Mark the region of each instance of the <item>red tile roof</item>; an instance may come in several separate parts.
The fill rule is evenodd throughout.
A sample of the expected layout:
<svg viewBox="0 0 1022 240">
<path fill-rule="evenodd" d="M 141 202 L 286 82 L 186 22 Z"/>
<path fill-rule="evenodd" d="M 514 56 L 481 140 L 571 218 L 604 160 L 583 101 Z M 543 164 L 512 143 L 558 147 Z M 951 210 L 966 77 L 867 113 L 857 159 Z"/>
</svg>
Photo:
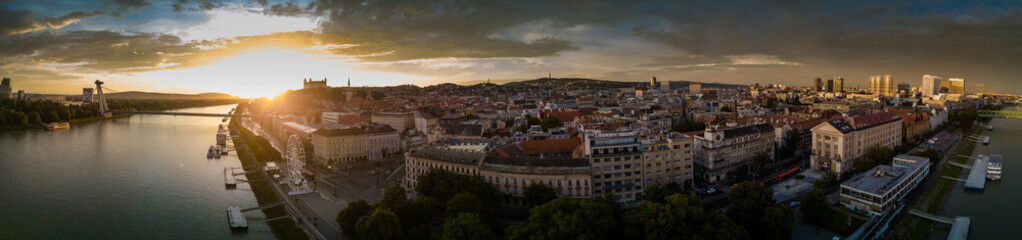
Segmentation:
<svg viewBox="0 0 1022 240">
<path fill-rule="evenodd" d="M 571 152 L 582 143 L 581 139 L 576 137 L 570 137 L 572 138 L 558 139 L 536 140 L 528 140 L 518 143 L 518 146 L 522 153 L 530 155 Z"/>
</svg>

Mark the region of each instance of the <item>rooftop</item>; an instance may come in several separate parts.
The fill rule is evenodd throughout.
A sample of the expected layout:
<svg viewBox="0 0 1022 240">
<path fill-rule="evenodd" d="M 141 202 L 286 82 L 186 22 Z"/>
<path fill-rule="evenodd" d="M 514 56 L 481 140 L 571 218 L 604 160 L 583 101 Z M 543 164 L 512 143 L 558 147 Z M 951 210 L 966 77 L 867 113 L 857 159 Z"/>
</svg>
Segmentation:
<svg viewBox="0 0 1022 240">
<path fill-rule="evenodd" d="M 841 184 L 842 187 L 847 187 L 879 196 L 883 196 L 892 191 L 894 186 L 901 182 L 906 180 L 910 173 L 926 164 L 930 164 L 928 158 L 915 156 L 911 156 L 902 154 L 895 157 L 894 162 L 890 165 L 880 165 L 852 179 Z"/>
</svg>

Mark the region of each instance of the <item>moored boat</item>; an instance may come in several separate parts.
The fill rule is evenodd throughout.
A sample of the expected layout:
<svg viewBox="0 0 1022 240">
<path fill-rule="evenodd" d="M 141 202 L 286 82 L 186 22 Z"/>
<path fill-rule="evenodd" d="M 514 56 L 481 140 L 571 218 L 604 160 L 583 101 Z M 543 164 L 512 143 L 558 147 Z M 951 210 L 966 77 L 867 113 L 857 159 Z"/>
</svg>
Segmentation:
<svg viewBox="0 0 1022 240">
<path fill-rule="evenodd" d="M 1003 161 L 1001 155 L 991 155 L 988 159 L 987 174 L 987 178 L 991 180 L 999 180 L 1002 175 Z"/>
<path fill-rule="evenodd" d="M 65 122 L 52 122 L 54 123 L 47 124 L 46 127 L 47 130 L 54 130 L 65 129 L 69 129 L 70 127 L 69 123 Z"/>
</svg>

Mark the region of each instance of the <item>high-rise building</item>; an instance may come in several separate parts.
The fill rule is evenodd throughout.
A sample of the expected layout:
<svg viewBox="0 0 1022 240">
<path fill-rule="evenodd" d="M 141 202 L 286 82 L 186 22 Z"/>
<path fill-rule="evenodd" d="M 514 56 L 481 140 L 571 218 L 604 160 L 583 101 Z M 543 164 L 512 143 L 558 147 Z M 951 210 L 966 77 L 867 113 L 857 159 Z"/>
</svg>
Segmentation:
<svg viewBox="0 0 1022 240">
<path fill-rule="evenodd" d="M 690 94 L 700 94 L 701 92 L 701 83 L 692 82 L 694 83 L 690 83 L 690 87 L 689 88 Z"/>
<path fill-rule="evenodd" d="M 814 87 L 815 91 L 824 91 L 823 87 L 825 87 L 821 78 L 817 77 L 814 81 Z"/>
<path fill-rule="evenodd" d="M 934 95 L 940 95 L 941 78 L 938 76 L 927 75 L 923 75 L 922 80 L 922 87 L 921 91 L 924 97 L 931 97 Z"/>
<path fill-rule="evenodd" d="M 890 75 L 876 75 L 874 76 L 869 77 L 870 88 L 869 86 L 870 92 L 880 95 L 888 95 L 892 92 L 893 88 L 893 77 Z"/>
<path fill-rule="evenodd" d="M 966 81 L 962 78 L 949 78 L 948 91 L 949 94 L 964 94 L 964 81 Z"/>
<path fill-rule="evenodd" d="M 823 91 L 828 92 L 833 92 L 833 89 L 832 91 L 834 84 L 834 79 L 828 79 L 824 87 Z"/>
<path fill-rule="evenodd" d="M 900 92 L 911 93 L 912 91 L 910 84 L 906 83 L 901 83 L 897 84 L 897 91 Z"/>
<path fill-rule="evenodd" d="M 650 85 L 650 89 L 658 89 L 656 78 L 655 76 L 651 76 Z"/>
<path fill-rule="evenodd" d="M 82 102 L 85 103 L 91 103 L 93 100 L 93 88 L 83 88 Z"/>
<path fill-rule="evenodd" d="M 831 91 L 836 93 L 844 91 L 843 90 L 843 78 L 839 77 L 837 77 L 833 79 L 834 81 Z"/>
<path fill-rule="evenodd" d="M 0 99 L 11 98 L 12 91 L 11 84 L 11 79 L 9 78 L 3 78 L 1 83 L 0 81 Z"/>
</svg>

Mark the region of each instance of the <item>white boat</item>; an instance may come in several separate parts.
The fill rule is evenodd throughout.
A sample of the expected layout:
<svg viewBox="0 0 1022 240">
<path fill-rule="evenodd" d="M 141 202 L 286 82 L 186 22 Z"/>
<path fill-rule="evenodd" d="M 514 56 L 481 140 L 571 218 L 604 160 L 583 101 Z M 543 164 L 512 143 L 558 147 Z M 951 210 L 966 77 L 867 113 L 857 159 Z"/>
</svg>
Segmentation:
<svg viewBox="0 0 1022 240">
<path fill-rule="evenodd" d="M 1003 161 L 1001 155 L 991 155 L 988 159 L 987 174 L 987 178 L 991 180 L 998 180 L 1001 178 L 1002 174 Z"/>
<path fill-rule="evenodd" d="M 211 153 L 215 156 L 212 156 L 217 159 L 220 159 L 221 157 L 220 148 L 221 150 L 220 146 L 215 146 L 215 147 Z"/>
<path fill-rule="evenodd" d="M 70 127 L 69 123 L 65 122 L 52 122 L 54 123 L 47 124 L 46 127 L 47 130 L 54 130 L 65 129 L 69 129 Z"/>
<path fill-rule="evenodd" d="M 216 152 L 216 146 L 211 144 L 207 152 L 207 158 L 214 158 L 215 156 L 218 157 L 220 153 Z"/>
</svg>

